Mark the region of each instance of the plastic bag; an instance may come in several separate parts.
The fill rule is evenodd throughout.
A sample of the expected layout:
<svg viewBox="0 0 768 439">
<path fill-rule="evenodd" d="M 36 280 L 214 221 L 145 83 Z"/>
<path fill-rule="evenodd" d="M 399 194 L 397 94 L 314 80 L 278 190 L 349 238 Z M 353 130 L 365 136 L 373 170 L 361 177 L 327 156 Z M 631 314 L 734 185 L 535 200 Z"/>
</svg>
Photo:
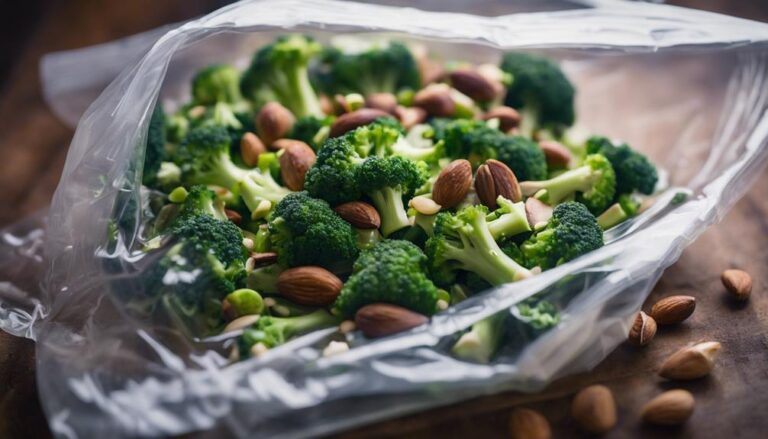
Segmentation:
<svg viewBox="0 0 768 439">
<path fill-rule="evenodd" d="M 768 162 L 768 57 L 765 52 L 768 26 L 724 16 L 659 5 L 597 1 L 570 3 L 569 10 L 488 18 L 340 2 L 290 1 L 243 1 L 164 33 L 123 41 L 73 55 L 60 75 L 50 57 L 44 68 L 43 78 L 68 77 L 93 69 L 92 80 L 45 87 L 59 114 L 73 121 L 79 105 L 63 103 L 78 90 L 99 90 L 110 73 L 89 62 L 105 50 L 125 54 L 124 60 L 145 52 L 140 61 L 122 72 L 91 105 L 80 120 L 43 234 L 39 217 L 4 230 L 0 250 L 0 328 L 37 340 L 39 390 L 53 431 L 60 437 L 124 437 L 178 434 L 197 430 L 205 437 L 308 437 L 484 394 L 512 389 L 534 391 L 560 376 L 592 368 L 625 338 L 631 319 L 662 272 L 705 227 L 718 221 L 747 189 Z M 605 248 L 532 278 L 475 296 L 433 317 L 429 325 L 373 342 L 351 334 L 349 352 L 323 358 L 322 349 L 338 335 L 333 329 L 312 333 L 273 350 L 264 356 L 229 365 L 226 355 L 227 339 L 197 340 L 156 321 L 137 319 L 125 302 L 112 293 L 114 283 L 130 284 L 138 273 L 106 269 L 108 260 L 129 268 L 135 233 L 121 234 L 119 251 L 108 251 L 105 245 L 110 222 L 115 215 L 137 228 L 146 194 L 139 189 L 141 161 L 148 120 L 159 93 L 169 102 L 184 100 L 190 77 L 198 67 L 215 62 L 245 63 L 254 49 L 285 30 L 305 31 L 322 39 L 337 33 L 384 33 L 422 42 L 447 59 L 495 60 L 503 49 L 534 49 L 559 57 L 577 87 L 579 123 L 593 131 L 623 137 L 667 169 L 671 186 L 648 211 L 609 232 Z M 479 319 L 509 308 L 536 293 L 562 307 L 560 324 L 544 333 L 522 334 L 488 366 L 459 361 L 446 354 L 456 333 Z"/>
</svg>

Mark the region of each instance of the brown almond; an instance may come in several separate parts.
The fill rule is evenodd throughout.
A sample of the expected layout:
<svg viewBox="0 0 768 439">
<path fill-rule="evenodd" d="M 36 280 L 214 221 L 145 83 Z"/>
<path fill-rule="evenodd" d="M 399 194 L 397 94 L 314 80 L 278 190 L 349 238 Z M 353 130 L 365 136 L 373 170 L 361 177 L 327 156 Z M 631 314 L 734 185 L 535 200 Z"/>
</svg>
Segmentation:
<svg viewBox="0 0 768 439">
<path fill-rule="evenodd" d="M 225 214 L 228 220 L 236 224 L 240 224 L 242 221 L 242 216 L 239 212 L 229 209 L 225 209 Z"/>
<path fill-rule="evenodd" d="M 455 113 L 456 105 L 450 93 L 450 87 L 444 84 L 432 84 L 419 91 L 414 95 L 413 105 L 423 109 L 430 115 L 436 117 L 450 117 Z"/>
<path fill-rule="evenodd" d="M 533 197 L 526 198 L 525 205 L 526 214 L 530 228 L 536 229 L 546 224 L 552 216 L 553 212 L 553 208 L 552 207 Z"/>
<path fill-rule="evenodd" d="M 443 207 L 450 208 L 454 207 L 460 203 L 466 196 L 472 184 L 472 167 L 469 161 L 462 159 L 458 159 L 448 164 L 439 174 L 433 186 L 432 195 L 433 200 Z"/>
<path fill-rule="evenodd" d="M 657 331 L 657 326 L 655 320 L 642 311 L 640 311 L 637 315 L 628 335 L 628 340 L 632 345 L 639 346 L 645 346 L 650 343 Z"/>
<path fill-rule="evenodd" d="M 343 285 L 342 281 L 331 272 L 321 267 L 315 266 L 304 266 L 285 270 L 278 277 L 276 286 L 281 295 L 292 301 L 302 305 L 317 306 L 323 306 L 332 304 L 339 294 Z"/>
<path fill-rule="evenodd" d="M 495 83 L 474 70 L 468 69 L 459 69 L 449 73 L 449 79 L 452 86 L 459 91 L 474 100 L 482 102 L 493 100 L 498 96 L 500 85 Z"/>
<path fill-rule="evenodd" d="M 312 167 L 316 160 L 316 156 L 313 150 L 306 144 L 300 141 L 296 141 L 283 149 L 284 151 L 279 160 L 280 164 L 281 177 L 285 186 L 294 191 L 301 191 L 304 187 L 304 182 L 307 171 Z"/>
<path fill-rule="evenodd" d="M 300 140 L 285 138 L 280 138 L 271 143 L 269 147 L 271 150 L 276 151 L 282 150 L 287 148 L 290 146 L 298 144 L 301 145 L 305 145 L 307 144 Z"/>
<path fill-rule="evenodd" d="M 377 210 L 371 205 L 367 203 L 359 201 L 352 201 L 336 206 L 334 209 L 339 216 L 353 226 L 360 229 L 378 229 L 381 224 L 380 216 Z"/>
<path fill-rule="evenodd" d="M 324 94 L 319 96 L 319 101 L 321 109 L 322 112 L 327 115 L 334 115 L 334 112 L 333 103 L 330 98 L 326 95 L 325 96 Z"/>
<path fill-rule="evenodd" d="M 345 114 L 335 120 L 330 129 L 329 138 L 337 137 L 345 133 L 361 126 L 367 125 L 379 118 L 388 116 L 389 114 L 381 110 L 370 108 L 364 108 Z"/>
<path fill-rule="evenodd" d="M 250 167 L 255 167 L 258 163 L 258 158 L 260 154 L 266 152 L 266 148 L 264 144 L 258 136 L 251 132 L 247 132 L 241 137 L 240 146 L 241 157 L 244 164 Z"/>
<path fill-rule="evenodd" d="M 352 111 L 351 107 L 345 96 L 340 94 L 336 94 L 333 98 L 333 114 L 338 116 L 344 114 L 348 113 Z"/>
<path fill-rule="evenodd" d="M 391 93 L 373 93 L 365 97 L 365 107 L 381 110 L 389 113 L 393 113 L 398 105 L 397 97 Z"/>
<path fill-rule="evenodd" d="M 581 428 L 587 432 L 595 434 L 601 434 L 610 430 L 615 426 L 617 421 L 616 406 L 612 393 L 606 386 L 600 385 L 594 385 L 581 390 L 575 397 L 572 403 L 571 412 L 573 418 L 579 424 Z"/>
<path fill-rule="evenodd" d="M 261 108 L 256 118 L 256 125 L 262 141 L 268 145 L 278 139 L 286 136 L 295 122 L 295 116 L 285 107 L 277 102 L 269 102 Z"/>
<path fill-rule="evenodd" d="M 670 356 L 662 365 L 659 374 L 661 377 L 674 380 L 688 380 L 702 378 L 710 373 L 714 365 L 714 359 L 721 348 L 720 342 L 704 342 L 691 346 L 682 348 Z"/>
<path fill-rule="evenodd" d="M 278 258 L 277 253 L 273 252 L 255 252 L 250 254 L 250 259 L 252 259 L 255 267 L 259 267 L 273 264 L 277 262 Z"/>
<path fill-rule="evenodd" d="M 552 437 L 550 425 L 545 417 L 537 411 L 525 408 L 517 408 L 510 414 L 509 425 L 510 432 L 513 439 L 549 439 Z"/>
<path fill-rule="evenodd" d="M 685 295 L 675 295 L 660 300 L 653 305 L 650 312 L 650 316 L 653 317 L 657 324 L 664 325 L 671 325 L 680 323 L 687 319 L 695 311 L 696 301 L 694 297 Z"/>
<path fill-rule="evenodd" d="M 483 164 L 476 171 L 474 183 L 475 191 L 482 204 L 494 210 L 497 206 L 496 198 L 497 199 L 494 181 L 490 169 L 487 165 Z"/>
<path fill-rule="evenodd" d="M 421 325 L 427 322 L 428 318 L 425 316 L 402 307 L 383 303 L 377 303 L 364 306 L 357 311 L 355 315 L 355 324 L 362 332 L 366 337 L 373 338 L 381 337 L 404 331 Z"/>
<path fill-rule="evenodd" d="M 419 124 L 425 121 L 428 115 L 424 109 L 416 107 L 408 107 L 398 106 L 394 111 L 394 115 L 405 129 L 407 130 L 418 124 Z"/>
<path fill-rule="evenodd" d="M 520 186 L 513 172 L 503 163 L 494 159 L 490 159 L 478 168 L 475 178 L 475 190 L 481 202 L 490 209 L 495 209 L 498 207 L 497 202 L 497 198 L 501 196 L 514 202 L 519 202 L 522 198 Z"/>
<path fill-rule="evenodd" d="M 548 165 L 553 168 L 563 168 L 567 167 L 572 159 L 572 155 L 569 149 L 560 143 L 552 140 L 543 140 L 538 143 L 544 153 Z"/>
<path fill-rule="evenodd" d="M 744 271 L 736 269 L 730 269 L 723 272 L 721 276 L 721 280 L 724 286 L 733 296 L 736 300 L 744 301 L 749 299 L 752 289 L 752 280 L 750 275 Z"/>
<path fill-rule="evenodd" d="M 654 398 L 644 406 L 641 412 L 641 416 L 644 421 L 651 424 L 669 426 L 683 424 L 692 414 L 694 409 L 695 401 L 690 392 L 680 389 L 675 389 L 663 393 Z"/>
<path fill-rule="evenodd" d="M 511 107 L 503 106 L 499 106 L 490 110 L 483 115 L 483 120 L 499 119 L 499 128 L 501 131 L 506 133 L 518 127 L 522 118 L 519 112 Z"/>
</svg>

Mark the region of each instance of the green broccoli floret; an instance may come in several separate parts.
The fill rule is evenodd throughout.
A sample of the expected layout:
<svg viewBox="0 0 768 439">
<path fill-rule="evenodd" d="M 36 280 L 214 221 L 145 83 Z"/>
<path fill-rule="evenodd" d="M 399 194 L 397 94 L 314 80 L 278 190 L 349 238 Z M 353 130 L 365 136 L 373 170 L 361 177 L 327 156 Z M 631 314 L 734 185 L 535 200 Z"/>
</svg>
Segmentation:
<svg viewBox="0 0 768 439">
<path fill-rule="evenodd" d="M 162 104 L 157 103 L 151 116 L 148 127 L 142 179 L 143 183 L 147 186 L 153 187 L 158 183 L 157 179 L 157 175 L 160 170 L 162 162 L 166 160 L 167 154 L 165 148 L 166 139 L 165 126 L 165 114 L 162 108 Z"/>
<path fill-rule="evenodd" d="M 512 83 L 508 86 L 505 101 L 506 105 L 522 111 L 523 117 L 521 131 L 527 135 L 538 129 L 547 129 L 559 134 L 563 129 L 572 125 L 575 119 L 574 104 L 574 88 L 557 64 L 548 59 L 527 54 L 519 53 L 506 53 L 503 58 L 500 67 L 504 71 L 512 75 Z"/>
<path fill-rule="evenodd" d="M 418 246 L 407 241 L 399 240 L 387 240 L 378 243 L 368 250 L 363 251 L 353 267 L 353 273 L 345 284 L 334 305 L 346 318 L 351 318 L 359 308 L 369 304 L 380 302 L 394 304 L 427 315 L 433 314 L 436 310 L 438 295 L 437 289 L 427 276 L 427 258 Z"/>
<path fill-rule="evenodd" d="M 343 220 L 329 206 L 325 201 L 310 197 L 305 191 L 287 195 L 276 207 L 270 219 L 269 227 L 273 248 L 277 253 L 281 264 L 291 267 L 309 265 L 317 265 L 333 270 L 342 270 L 348 267 L 357 256 L 356 235 L 350 224 Z"/>
<path fill-rule="evenodd" d="M 340 94 L 359 93 L 365 96 L 375 93 L 386 92 L 395 94 L 401 90 L 406 89 L 418 90 L 421 86 L 421 81 L 418 66 L 411 52 L 404 44 L 397 42 L 377 42 L 361 50 L 354 50 L 344 47 L 330 47 L 324 53 L 322 59 L 322 67 L 317 79 L 325 91 L 331 94 Z"/>
<path fill-rule="evenodd" d="M 531 228 L 526 213 L 524 202 L 515 203 L 499 195 L 497 199 L 498 208 L 486 216 L 486 220 L 488 224 L 488 228 L 494 240 L 499 241 L 503 240 L 512 236 L 531 231 Z"/>
<path fill-rule="evenodd" d="M 600 215 L 597 218 L 597 222 L 603 230 L 609 229 L 625 221 L 636 214 L 640 206 L 640 202 L 634 199 L 628 194 L 623 194 L 619 196 L 618 202 L 613 204 Z"/>
<path fill-rule="evenodd" d="M 224 203 L 216 197 L 215 192 L 202 185 L 195 185 L 189 189 L 179 212 L 179 217 L 197 215 L 206 215 L 224 221 L 228 221 L 227 217 L 224 210 Z"/>
<path fill-rule="evenodd" d="M 241 77 L 240 88 L 243 95 L 255 102 L 258 106 L 270 101 L 278 101 L 287 107 L 296 117 L 313 116 L 320 117 L 324 116 L 316 93 L 309 80 L 308 67 L 309 61 L 322 51 L 322 46 L 311 38 L 300 35 L 290 35 L 278 38 L 276 42 L 261 49 L 255 54 L 251 64 Z"/>
<path fill-rule="evenodd" d="M 365 156 L 373 155 L 382 156 L 400 156 L 411 160 L 435 163 L 443 156 L 443 143 L 427 142 L 428 146 L 424 147 L 412 145 L 405 137 L 404 129 L 398 121 L 391 117 L 382 117 L 367 125 L 359 127 L 346 134 L 348 138 L 360 155 Z"/>
<path fill-rule="evenodd" d="M 586 205 L 592 213 L 599 214 L 605 210 L 613 199 L 615 193 L 616 177 L 610 162 L 603 156 L 599 154 L 591 154 L 586 157 L 582 166 L 565 172 L 549 180 L 537 181 L 522 181 L 520 186 L 524 196 L 534 196 L 546 203 L 553 206 L 571 197 Z"/>
<path fill-rule="evenodd" d="M 494 146 L 496 150 L 496 159 L 506 164 L 520 181 L 545 179 L 547 176 L 547 169 L 546 158 L 541 148 L 534 142 L 522 136 L 509 136 L 503 135 L 498 142 Z"/>
<path fill-rule="evenodd" d="M 228 65 L 211 65 L 199 71 L 192 80 L 192 95 L 194 103 L 201 105 L 213 105 L 220 102 L 234 104 L 242 101 L 242 96 L 240 90 L 240 72 L 232 66 Z"/>
<path fill-rule="evenodd" d="M 504 254 L 492 235 L 487 220 L 488 210 L 483 206 L 468 206 L 453 214 L 445 212 L 438 214 L 434 228 L 434 235 L 426 242 L 426 252 L 428 256 L 433 280 L 439 285 L 450 285 L 454 283 L 458 269 L 473 272 L 494 286 L 523 279 L 531 275 L 528 270 Z"/>
<path fill-rule="evenodd" d="M 575 202 L 565 202 L 555 207 L 553 214 L 545 227 L 537 231 L 519 246 L 528 267 L 537 266 L 544 270 L 549 269 L 569 261 L 603 246 L 603 233 L 595 218 L 583 204 Z"/>
<path fill-rule="evenodd" d="M 643 155 L 632 149 L 625 142 L 619 145 L 613 144 L 607 137 L 593 136 L 587 142 L 587 154 L 603 154 L 613 166 L 616 176 L 616 194 L 629 194 L 636 191 L 646 194 L 652 194 L 658 180 L 657 168 Z"/>
<path fill-rule="evenodd" d="M 317 330 L 332 327 L 339 323 L 339 319 L 322 308 L 309 314 L 293 317 L 285 317 L 263 316 L 251 327 L 244 330 L 239 342 L 241 358 L 250 356 L 250 348 L 258 343 L 263 344 L 267 349 L 284 344 L 292 338 Z"/>
<path fill-rule="evenodd" d="M 334 118 L 330 116 L 324 117 L 306 116 L 298 119 L 294 124 L 287 136 L 289 138 L 302 141 L 309 145 L 316 152 L 328 136 L 329 130 Z"/>
<path fill-rule="evenodd" d="M 360 199 L 362 194 L 357 182 L 357 167 L 365 160 L 356 151 L 346 136 L 343 136 L 327 140 L 318 152 L 316 162 L 308 171 L 305 178 L 305 189 L 314 197 L 323 199 L 334 206 L 346 202 Z"/>
</svg>

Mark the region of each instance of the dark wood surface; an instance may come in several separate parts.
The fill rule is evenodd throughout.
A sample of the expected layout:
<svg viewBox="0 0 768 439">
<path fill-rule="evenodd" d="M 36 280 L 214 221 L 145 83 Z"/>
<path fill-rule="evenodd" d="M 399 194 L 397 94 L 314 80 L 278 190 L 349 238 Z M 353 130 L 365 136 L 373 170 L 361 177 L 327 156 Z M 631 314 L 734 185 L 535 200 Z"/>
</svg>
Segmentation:
<svg viewBox="0 0 768 439">
<path fill-rule="evenodd" d="M 619 406 L 619 425 L 606 437 L 744 437 L 763 437 L 768 429 L 768 227 L 768 173 L 764 173 L 753 189 L 738 203 L 721 224 L 711 228 L 665 273 L 648 302 L 677 292 L 697 296 L 697 310 L 688 322 L 672 330 L 660 330 L 651 346 L 642 350 L 620 345 L 595 371 L 559 380 L 542 393 L 531 395 L 509 393 L 476 399 L 347 432 L 338 437 L 461 438 L 506 437 L 508 414 L 513 407 L 521 405 L 541 410 L 552 424 L 557 437 L 579 437 L 569 414 L 570 399 L 575 391 L 594 382 L 610 386 Z M 39 57 L 45 53 L 100 43 L 200 14 L 223 2 L 208 0 L 133 0 L 129 2 L 86 0 L 41 0 L 24 2 L 24 7 L 0 17 L 0 60 L 0 188 L 0 225 L 7 224 L 46 205 L 58 181 L 72 131 L 56 119 L 43 102 L 37 73 Z M 723 352 L 711 377 L 681 386 L 692 391 L 697 400 L 696 411 L 686 426 L 675 429 L 656 429 L 641 425 L 637 416 L 642 403 L 671 386 L 654 375 L 663 358 L 680 346 L 696 340 L 716 340 L 723 343 Z M 37 396 L 35 385 L 34 343 L 0 333 L 0 438 L 34 438 L 50 436 Z M 730 267 L 746 268 L 754 277 L 753 299 L 741 306 L 728 301 L 719 280 L 720 271 Z M 768 3 L 759 1 L 691 0 L 680 3 L 768 21 Z"/>
</svg>

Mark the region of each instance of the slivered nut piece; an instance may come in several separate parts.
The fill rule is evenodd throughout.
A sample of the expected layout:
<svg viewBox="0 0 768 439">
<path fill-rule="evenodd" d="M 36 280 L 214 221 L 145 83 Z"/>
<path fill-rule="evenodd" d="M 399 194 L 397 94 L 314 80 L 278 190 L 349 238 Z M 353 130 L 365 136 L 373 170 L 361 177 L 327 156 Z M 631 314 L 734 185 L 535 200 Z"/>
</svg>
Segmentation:
<svg viewBox="0 0 768 439">
<path fill-rule="evenodd" d="M 612 429 L 616 424 L 617 420 L 616 407 L 614 399 L 610 389 L 602 385 L 594 385 L 581 390 L 575 397 L 572 403 L 571 412 L 572 416 L 582 429 L 590 433 L 597 434 L 602 434 Z"/>
<path fill-rule="evenodd" d="M 260 316 L 258 315 L 244 315 L 233 320 L 229 322 L 226 326 L 223 331 L 224 333 L 239 330 L 244 329 L 255 324 L 259 320 Z"/>
<path fill-rule="evenodd" d="M 730 269 L 723 272 L 721 276 L 721 280 L 725 288 L 732 294 L 735 299 L 742 301 L 749 299 L 752 289 L 752 280 L 750 275 L 744 271 L 736 269 Z"/>
<path fill-rule="evenodd" d="M 409 203 L 410 206 L 420 213 L 424 215 L 433 215 L 437 213 L 441 210 L 441 206 L 433 200 L 424 196 L 418 196 L 411 199 Z"/>
<path fill-rule="evenodd" d="M 377 210 L 371 205 L 367 203 L 359 201 L 351 201 L 353 202 L 344 203 L 333 208 L 340 217 L 351 224 L 355 227 L 361 229 L 378 229 L 381 224 L 380 216 Z"/>
<path fill-rule="evenodd" d="M 552 207 L 533 197 L 529 197 L 525 202 L 525 209 L 528 222 L 532 229 L 536 230 L 546 225 L 553 214 L 553 209 Z"/>
<path fill-rule="evenodd" d="M 544 416 L 537 411 L 525 408 L 518 408 L 512 411 L 509 421 L 509 427 L 511 435 L 513 439 L 550 439 L 552 436 L 550 425 Z"/>
<path fill-rule="evenodd" d="M 404 331 L 421 325 L 429 321 L 426 316 L 398 306 L 384 303 L 377 303 L 364 306 L 357 311 L 355 315 L 355 323 L 358 329 L 367 337 L 372 338 L 381 337 Z"/>
<path fill-rule="evenodd" d="M 241 158 L 246 165 L 250 167 L 255 167 L 258 163 L 258 158 L 260 154 L 266 152 L 266 148 L 264 144 L 258 136 L 251 132 L 247 132 L 241 137 L 240 146 Z"/>
<path fill-rule="evenodd" d="M 650 316 L 653 317 L 657 324 L 666 325 L 671 325 L 680 323 L 687 319 L 695 310 L 696 302 L 695 297 L 684 295 L 675 295 L 660 300 L 653 305 L 650 312 Z"/>
<path fill-rule="evenodd" d="M 487 112 L 482 116 L 483 120 L 499 119 L 499 130 L 506 133 L 518 127 L 522 118 L 519 112 L 511 107 L 504 106 L 500 106 L 492 109 Z"/>
<path fill-rule="evenodd" d="M 635 346 L 645 346 L 650 343 L 657 331 L 657 326 L 655 320 L 640 310 L 630 330 L 628 337 L 628 341 Z"/>
<path fill-rule="evenodd" d="M 498 207 L 497 198 L 501 196 L 514 202 L 522 201 L 522 196 L 521 189 L 516 177 L 510 168 L 502 162 L 492 159 L 490 159 L 478 168 L 475 178 L 475 190 L 482 204 L 493 210 Z"/>
<path fill-rule="evenodd" d="M 272 264 L 276 262 L 278 258 L 277 253 L 273 252 L 262 252 L 260 253 L 251 253 L 250 257 L 253 261 L 254 267 L 258 267 Z"/>
<path fill-rule="evenodd" d="M 432 197 L 435 202 L 445 208 L 451 208 L 456 206 L 465 198 L 471 187 L 472 183 L 472 168 L 470 162 L 461 158 L 460 160 L 455 160 L 446 166 L 440 173 L 433 186 Z"/>
<path fill-rule="evenodd" d="M 228 220 L 236 224 L 240 224 L 242 222 L 242 218 L 241 214 L 236 211 L 229 209 L 225 209 L 225 214 Z"/>
<path fill-rule="evenodd" d="M 690 392 L 680 389 L 675 389 L 663 393 L 654 398 L 644 406 L 641 412 L 641 416 L 644 421 L 651 424 L 671 426 L 684 423 L 693 413 L 695 401 Z"/>
<path fill-rule="evenodd" d="M 363 108 L 352 112 L 344 114 L 335 120 L 330 129 L 329 138 L 337 137 L 345 133 L 361 126 L 367 125 L 381 117 L 385 117 L 389 115 L 387 112 L 381 110 L 369 108 Z"/>
<path fill-rule="evenodd" d="M 329 271 L 321 267 L 313 266 L 304 266 L 285 270 L 278 277 L 277 284 L 277 288 L 280 294 L 292 301 L 302 305 L 323 306 L 333 303 L 340 292 L 343 285 L 340 279 Z"/>
<path fill-rule="evenodd" d="M 704 377 L 710 373 L 714 364 L 714 359 L 721 348 L 720 342 L 705 342 L 680 349 L 669 357 L 662 365 L 659 375 L 665 378 L 675 380 L 689 380 Z"/>
<path fill-rule="evenodd" d="M 272 144 L 275 140 L 285 137 L 291 129 L 295 121 L 294 115 L 285 107 L 277 102 L 269 102 L 262 107 L 256 117 L 256 125 L 262 141 L 268 145 Z"/>
<path fill-rule="evenodd" d="M 316 161 L 316 156 L 313 150 L 306 144 L 300 141 L 296 141 L 285 148 L 283 154 L 279 157 L 281 175 L 284 185 L 293 191 L 301 191 L 304 187 L 305 177 L 307 172 Z"/>
<path fill-rule="evenodd" d="M 544 153 L 548 165 L 553 168 L 563 168 L 567 167 L 572 159 L 572 155 L 569 149 L 560 143 L 552 140 L 543 140 L 538 143 Z"/>
</svg>

